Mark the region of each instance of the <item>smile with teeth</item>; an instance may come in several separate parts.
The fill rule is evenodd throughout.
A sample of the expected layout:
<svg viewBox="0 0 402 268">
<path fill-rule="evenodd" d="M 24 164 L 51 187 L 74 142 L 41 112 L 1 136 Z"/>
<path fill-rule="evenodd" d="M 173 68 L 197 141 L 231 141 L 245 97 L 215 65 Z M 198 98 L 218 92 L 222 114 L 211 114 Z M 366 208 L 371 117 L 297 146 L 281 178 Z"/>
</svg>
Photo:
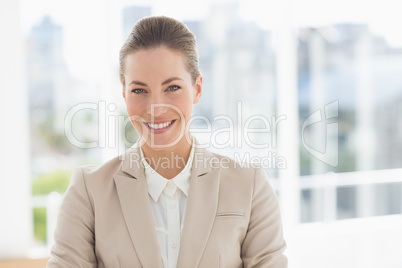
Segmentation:
<svg viewBox="0 0 402 268">
<path fill-rule="evenodd" d="M 154 124 L 146 123 L 150 128 L 155 129 L 161 129 L 166 127 L 170 125 L 171 125 L 174 120 L 171 121 L 159 124 Z"/>
</svg>

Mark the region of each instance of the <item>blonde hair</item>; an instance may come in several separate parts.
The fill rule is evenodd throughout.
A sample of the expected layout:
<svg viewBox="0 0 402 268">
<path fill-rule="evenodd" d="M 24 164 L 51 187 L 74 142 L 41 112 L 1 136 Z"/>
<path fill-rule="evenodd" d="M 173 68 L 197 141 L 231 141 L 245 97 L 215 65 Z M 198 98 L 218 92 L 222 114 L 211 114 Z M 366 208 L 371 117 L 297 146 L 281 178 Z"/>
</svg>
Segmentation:
<svg viewBox="0 0 402 268">
<path fill-rule="evenodd" d="M 124 75 L 125 71 L 125 63 L 127 55 L 138 51 L 142 49 L 148 49 L 157 48 L 163 46 L 173 50 L 180 51 L 186 59 L 186 67 L 192 78 L 194 85 L 200 72 L 199 67 L 198 53 L 196 47 L 196 40 L 193 34 L 184 23 L 172 18 L 161 16 L 154 16 L 152 17 L 147 17 L 140 20 L 135 24 L 130 34 L 120 50 L 120 80 L 123 85 L 125 84 L 125 79 Z"/>
</svg>

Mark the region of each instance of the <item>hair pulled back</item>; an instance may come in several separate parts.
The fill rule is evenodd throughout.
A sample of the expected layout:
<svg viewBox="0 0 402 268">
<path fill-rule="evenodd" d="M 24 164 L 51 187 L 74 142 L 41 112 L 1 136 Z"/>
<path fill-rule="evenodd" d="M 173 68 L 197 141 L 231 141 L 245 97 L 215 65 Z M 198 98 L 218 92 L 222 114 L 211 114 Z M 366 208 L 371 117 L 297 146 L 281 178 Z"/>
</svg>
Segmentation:
<svg viewBox="0 0 402 268">
<path fill-rule="evenodd" d="M 127 55 L 131 54 L 143 49 L 147 50 L 164 46 L 170 49 L 181 52 L 185 58 L 185 62 L 187 70 L 190 73 L 193 84 L 200 73 L 199 68 L 198 53 L 196 47 L 196 40 L 193 34 L 184 23 L 172 18 L 161 16 L 153 16 L 141 19 L 135 24 L 130 34 L 120 50 L 120 71 L 120 80 L 123 85 L 125 84 L 125 79 L 124 75 L 125 71 L 125 63 Z"/>
</svg>

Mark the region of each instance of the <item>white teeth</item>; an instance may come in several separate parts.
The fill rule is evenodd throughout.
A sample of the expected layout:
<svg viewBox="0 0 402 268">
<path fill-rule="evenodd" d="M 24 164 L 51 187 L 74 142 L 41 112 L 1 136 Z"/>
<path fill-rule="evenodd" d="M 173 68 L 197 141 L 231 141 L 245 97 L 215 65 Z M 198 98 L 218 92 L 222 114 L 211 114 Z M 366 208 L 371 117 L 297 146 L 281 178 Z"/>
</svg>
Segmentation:
<svg viewBox="0 0 402 268">
<path fill-rule="evenodd" d="M 151 124 L 147 123 L 149 127 L 155 129 L 159 129 L 164 128 L 170 125 L 173 121 L 169 121 L 171 122 L 166 122 L 162 124 L 163 123 L 159 124 Z"/>
</svg>

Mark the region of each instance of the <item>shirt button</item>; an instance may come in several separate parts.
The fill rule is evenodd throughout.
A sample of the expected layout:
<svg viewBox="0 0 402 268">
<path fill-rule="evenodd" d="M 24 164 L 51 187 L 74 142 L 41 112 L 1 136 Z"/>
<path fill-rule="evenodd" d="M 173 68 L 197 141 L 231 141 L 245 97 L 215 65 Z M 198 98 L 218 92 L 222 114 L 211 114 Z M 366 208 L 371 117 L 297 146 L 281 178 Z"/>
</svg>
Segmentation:
<svg viewBox="0 0 402 268">
<path fill-rule="evenodd" d="M 174 209 L 176 207 L 174 203 L 170 203 L 169 206 L 170 209 Z"/>
<path fill-rule="evenodd" d="M 176 243 L 172 243 L 171 246 L 172 248 L 176 248 L 177 246 L 177 244 Z"/>
<path fill-rule="evenodd" d="M 172 182 L 169 181 L 167 184 L 168 188 L 173 188 L 173 186 L 174 186 Z"/>
</svg>

